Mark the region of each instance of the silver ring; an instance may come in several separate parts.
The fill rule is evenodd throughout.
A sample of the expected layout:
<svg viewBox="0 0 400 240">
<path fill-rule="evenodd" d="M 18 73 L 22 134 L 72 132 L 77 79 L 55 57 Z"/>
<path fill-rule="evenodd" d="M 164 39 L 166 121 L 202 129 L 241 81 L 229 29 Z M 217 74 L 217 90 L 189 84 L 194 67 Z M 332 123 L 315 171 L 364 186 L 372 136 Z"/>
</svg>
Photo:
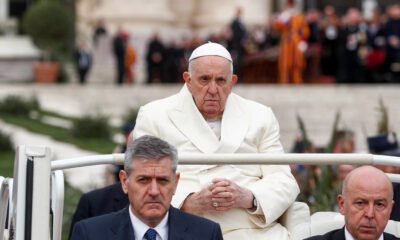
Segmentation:
<svg viewBox="0 0 400 240">
<path fill-rule="evenodd" d="M 218 207 L 220 205 L 216 202 L 215 201 L 212 205 L 215 207 Z"/>
</svg>

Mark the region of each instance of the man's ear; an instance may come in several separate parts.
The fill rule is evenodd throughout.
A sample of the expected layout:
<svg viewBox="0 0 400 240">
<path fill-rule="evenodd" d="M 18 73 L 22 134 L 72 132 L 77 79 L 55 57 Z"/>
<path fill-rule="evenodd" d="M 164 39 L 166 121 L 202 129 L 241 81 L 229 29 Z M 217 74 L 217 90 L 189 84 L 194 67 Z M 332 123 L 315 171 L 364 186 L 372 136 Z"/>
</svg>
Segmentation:
<svg viewBox="0 0 400 240">
<path fill-rule="evenodd" d="M 231 77 L 232 85 L 235 85 L 237 83 L 238 77 L 236 74 L 232 74 L 232 79 Z"/>
<path fill-rule="evenodd" d="M 190 76 L 189 72 L 185 71 L 182 76 L 183 76 L 183 78 L 186 84 L 190 84 L 191 79 Z"/>
<path fill-rule="evenodd" d="M 338 208 L 339 206 L 339 211 L 342 215 L 346 214 L 344 212 L 344 199 L 345 197 L 343 195 L 339 194 L 337 198 Z"/>
<path fill-rule="evenodd" d="M 127 174 L 124 170 L 120 170 L 119 174 L 119 178 L 121 183 L 121 186 L 124 193 L 126 194 L 128 193 L 128 189 L 127 182 L 128 178 Z"/>
<path fill-rule="evenodd" d="M 175 176 L 175 183 L 174 194 L 175 194 L 177 187 L 180 177 L 180 173 L 178 171 Z"/>
</svg>

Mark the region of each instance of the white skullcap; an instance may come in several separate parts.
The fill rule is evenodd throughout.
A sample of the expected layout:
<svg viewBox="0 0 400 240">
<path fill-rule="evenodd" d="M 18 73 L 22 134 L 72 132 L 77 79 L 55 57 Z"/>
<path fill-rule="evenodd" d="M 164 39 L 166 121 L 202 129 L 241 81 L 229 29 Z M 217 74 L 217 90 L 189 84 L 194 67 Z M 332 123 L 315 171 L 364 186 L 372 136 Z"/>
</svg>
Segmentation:
<svg viewBox="0 0 400 240">
<path fill-rule="evenodd" d="M 230 54 L 226 48 L 220 44 L 211 42 L 209 40 L 209 42 L 202 45 L 196 48 L 192 53 L 189 59 L 189 62 L 194 59 L 199 57 L 208 56 L 219 56 L 224 58 L 231 62 L 232 62 L 232 58 Z"/>
</svg>

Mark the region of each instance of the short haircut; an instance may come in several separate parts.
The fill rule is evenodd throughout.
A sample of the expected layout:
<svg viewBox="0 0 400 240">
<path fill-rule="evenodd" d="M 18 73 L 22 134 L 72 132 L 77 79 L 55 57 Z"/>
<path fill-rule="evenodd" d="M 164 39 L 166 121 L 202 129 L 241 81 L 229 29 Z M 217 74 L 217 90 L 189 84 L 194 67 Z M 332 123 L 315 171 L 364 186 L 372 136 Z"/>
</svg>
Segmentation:
<svg viewBox="0 0 400 240">
<path fill-rule="evenodd" d="M 165 157 L 169 157 L 172 162 L 172 169 L 175 173 L 178 163 L 178 158 L 177 149 L 171 145 L 167 142 L 156 137 L 148 135 L 146 135 L 136 139 L 132 142 L 128 143 L 127 148 L 125 153 L 124 168 L 128 175 L 134 169 L 133 163 L 136 158 L 142 158 L 149 159 L 160 160 Z"/>
</svg>

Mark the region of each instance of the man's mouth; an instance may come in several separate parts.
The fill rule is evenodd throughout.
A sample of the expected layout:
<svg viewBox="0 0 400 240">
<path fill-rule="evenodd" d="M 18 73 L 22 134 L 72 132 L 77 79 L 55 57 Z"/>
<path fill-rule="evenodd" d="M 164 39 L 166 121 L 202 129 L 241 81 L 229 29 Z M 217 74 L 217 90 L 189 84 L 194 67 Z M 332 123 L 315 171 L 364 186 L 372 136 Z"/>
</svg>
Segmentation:
<svg viewBox="0 0 400 240">
<path fill-rule="evenodd" d="M 361 227 L 360 225 L 360 230 L 362 230 L 364 232 L 368 232 L 375 231 L 376 227 L 375 229 L 375 226 L 369 225 L 362 225 Z"/>
</svg>

